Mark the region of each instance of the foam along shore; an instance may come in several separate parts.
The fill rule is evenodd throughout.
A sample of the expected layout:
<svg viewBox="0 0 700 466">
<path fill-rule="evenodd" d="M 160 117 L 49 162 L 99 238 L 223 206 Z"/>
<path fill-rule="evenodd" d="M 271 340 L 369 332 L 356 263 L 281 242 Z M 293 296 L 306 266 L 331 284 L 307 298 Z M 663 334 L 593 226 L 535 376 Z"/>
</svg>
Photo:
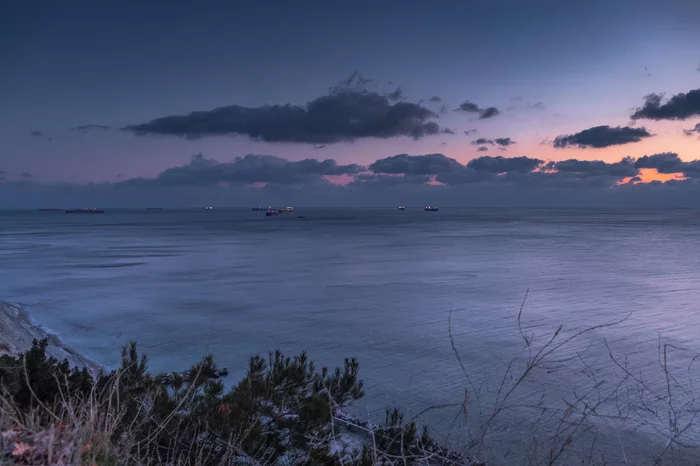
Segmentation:
<svg viewBox="0 0 700 466">
<path fill-rule="evenodd" d="M 87 368 L 94 376 L 103 367 L 64 344 L 60 337 L 45 330 L 33 322 L 29 314 L 23 309 L 10 303 L 0 302 L 0 356 L 4 355 L 17 356 L 31 349 L 33 340 L 48 340 L 47 354 L 59 360 L 67 359 L 72 367 Z"/>
</svg>

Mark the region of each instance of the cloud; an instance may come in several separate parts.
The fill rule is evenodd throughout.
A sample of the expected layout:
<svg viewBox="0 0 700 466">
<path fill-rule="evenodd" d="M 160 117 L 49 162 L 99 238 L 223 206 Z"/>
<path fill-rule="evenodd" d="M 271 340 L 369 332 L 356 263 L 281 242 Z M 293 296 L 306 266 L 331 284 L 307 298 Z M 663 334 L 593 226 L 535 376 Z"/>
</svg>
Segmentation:
<svg viewBox="0 0 700 466">
<path fill-rule="evenodd" d="M 564 148 L 568 146 L 574 146 L 582 148 L 602 148 L 617 145 L 638 142 L 645 138 L 652 136 L 645 127 L 636 128 L 632 127 L 611 127 L 607 125 L 603 125 L 587 129 L 575 134 L 569 135 L 562 135 L 555 138 L 554 143 L 554 147 L 559 148 Z"/>
<path fill-rule="evenodd" d="M 44 139 L 50 141 L 52 141 L 52 138 L 46 135 L 46 134 L 39 130 L 34 130 L 30 132 L 30 136 L 32 137 Z"/>
<path fill-rule="evenodd" d="M 112 126 L 105 125 L 91 124 L 87 124 L 85 125 L 81 125 L 69 128 L 70 129 L 74 131 L 85 132 L 87 132 L 93 130 L 110 130 Z"/>
<path fill-rule="evenodd" d="M 488 147 L 484 146 L 482 146 L 478 148 L 477 151 L 480 152 L 488 151 L 489 150 Z"/>
<path fill-rule="evenodd" d="M 502 138 L 495 138 L 494 141 L 497 145 L 502 146 L 509 146 L 516 143 L 517 142 L 513 141 L 510 137 L 506 137 Z"/>
<path fill-rule="evenodd" d="M 478 105 L 474 103 L 469 101 L 466 101 L 459 105 L 459 107 L 455 110 L 471 113 L 476 113 L 480 112 L 480 109 Z"/>
<path fill-rule="evenodd" d="M 661 173 L 676 173 L 681 171 L 681 167 L 683 163 L 677 153 L 666 152 L 668 153 L 660 153 L 648 156 L 643 156 L 636 160 L 635 167 L 640 168 L 651 168 L 656 170 Z"/>
<path fill-rule="evenodd" d="M 500 114 L 500 111 L 495 107 L 489 107 L 487 108 L 482 110 L 480 113 L 479 119 L 488 119 L 496 116 Z"/>
<path fill-rule="evenodd" d="M 386 94 L 386 96 L 390 101 L 395 102 L 400 101 L 405 99 L 405 95 L 401 86 L 399 86 L 393 91 Z"/>
<path fill-rule="evenodd" d="M 420 185 L 425 184 L 431 181 L 431 176 L 427 175 L 395 175 L 381 174 L 363 173 L 355 176 L 353 181 L 349 183 L 349 186 L 371 186 L 375 187 L 386 186 L 411 185 Z"/>
<path fill-rule="evenodd" d="M 698 123 L 692 128 L 687 130 L 683 130 L 684 134 L 688 136 L 692 136 L 694 134 L 699 134 L 700 136 L 700 123 Z"/>
<path fill-rule="evenodd" d="M 388 97 L 369 91 L 346 88 L 335 88 L 328 95 L 320 97 L 303 106 L 285 105 L 250 107 L 235 105 L 226 106 L 207 111 L 197 111 L 187 114 L 162 117 L 140 124 L 129 125 L 122 129 L 138 135 L 156 135 L 177 136 L 192 139 L 210 136 L 245 135 L 254 141 L 320 144 L 329 144 L 365 138 L 387 138 L 406 136 L 416 139 L 440 133 L 441 127 L 431 119 L 438 117 L 434 112 L 418 104 L 405 101 L 391 103 Z"/>
<path fill-rule="evenodd" d="M 695 89 L 685 93 L 680 93 L 673 96 L 664 104 L 661 103 L 663 96 L 658 94 L 651 94 L 646 96 L 644 105 L 636 110 L 631 116 L 632 120 L 640 119 L 663 120 L 684 120 L 691 117 L 700 115 L 700 89 Z"/>
<path fill-rule="evenodd" d="M 445 128 L 440 132 L 443 134 L 455 134 L 455 133 L 452 129 L 446 128 Z"/>
<path fill-rule="evenodd" d="M 494 143 L 494 141 L 486 138 L 479 138 L 477 139 L 472 141 L 471 144 L 474 145 L 480 145 L 489 144 L 493 145 Z"/>
<path fill-rule="evenodd" d="M 469 113 L 479 113 L 479 119 L 487 119 L 492 118 L 500 114 L 500 110 L 498 108 L 494 107 L 481 108 L 476 104 L 470 101 L 465 101 L 454 111 L 459 111 Z"/>
<path fill-rule="evenodd" d="M 487 172 L 496 174 L 512 172 L 521 173 L 525 173 L 533 171 L 543 163 L 541 159 L 526 157 L 525 156 L 508 158 L 501 156 L 486 156 L 473 159 L 467 163 L 466 167 L 474 170 Z"/>
<path fill-rule="evenodd" d="M 501 138 L 490 139 L 484 138 L 479 138 L 471 142 L 471 144 L 476 145 L 485 145 L 483 144 L 497 145 L 503 147 L 509 146 L 516 143 L 516 142 L 509 137 L 503 137 Z"/>
<path fill-rule="evenodd" d="M 440 102 L 443 100 L 438 96 L 434 96 L 429 99 L 430 102 Z"/>
<path fill-rule="evenodd" d="M 400 154 L 377 160 L 368 166 L 369 170 L 374 173 L 390 174 L 419 175 L 435 175 L 449 172 L 461 169 L 465 167 L 457 161 L 442 154 L 434 153 L 435 154 L 417 155 Z"/>
<path fill-rule="evenodd" d="M 465 135 L 470 135 L 475 133 L 479 131 L 476 129 L 468 129 L 463 131 Z"/>
<path fill-rule="evenodd" d="M 642 157 L 638 158 L 635 163 L 635 168 L 648 168 L 655 169 L 660 173 L 670 174 L 671 173 L 681 173 L 687 177 L 696 177 L 700 176 L 700 160 L 696 160 L 689 162 L 685 162 L 681 160 L 677 153 L 667 152 Z"/>
<path fill-rule="evenodd" d="M 308 159 L 292 162 L 280 157 L 268 155 L 255 155 L 251 154 L 237 158 L 232 162 L 220 162 L 205 158 L 200 154 L 193 157 L 188 164 L 167 169 L 159 174 L 156 178 L 148 179 L 139 178 L 128 180 L 121 183 L 130 185 L 150 184 L 164 186 L 215 186 L 221 184 L 238 184 L 269 183 L 286 185 L 295 184 L 305 184 L 320 181 L 324 175 L 353 175 L 364 171 L 364 167 L 355 164 L 345 165 L 340 165 L 334 160 L 329 159 L 321 161 L 314 159 Z"/>
<path fill-rule="evenodd" d="M 527 104 L 527 108 L 531 109 L 542 110 L 546 108 L 545 104 L 541 101 L 539 101 L 535 103 L 529 103 Z"/>
<path fill-rule="evenodd" d="M 294 162 L 275 156 L 248 155 L 229 162 L 220 162 L 196 155 L 188 164 L 167 169 L 154 178 L 139 178 L 110 183 L 66 184 L 47 184 L 27 179 L 7 180 L 0 184 L 0 207 L 38 207 L 49 204 L 77 205 L 89 198 L 92 204 L 104 207 L 142 207 L 150 204 L 171 207 L 194 205 L 246 206 L 259 204 L 332 205 L 422 204 L 517 207 L 633 207 L 641 205 L 660 208 L 672 206 L 700 207 L 700 160 L 684 162 L 674 153 L 663 153 L 632 159 L 628 157 L 617 162 L 589 161 L 573 159 L 546 163 L 539 159 L 526 157 L 477 157 L 465 165 L 442 154 L 408 155 L 404 154 L 377 160 L 373 171 L 357 165 L 341 165 L 335 161 L 310 159 Z M 632 180 L 641 181 L 639 169 L 654 168 L 664 173 L 673 173 L 679 170 L 686 175 L 686 180 L 634 184 Z M 325 176 L 340 175 L 352 181 L 346 185 L 329 182 Z"/>
<path fill-rule="evenodd" d="M 549 170 L 555 170 L 562 173 L 570 173 L 578 175 L 579 177 L 600 176 L 604 176 L 620 178 L 632 177 L 638 175 L 638 167 L 635 166 L 635 162 L 631 157 L 626 157 L 618 162 L 608 163 L 600 160 L 592 161 L 572 159 L 556 162 L 550 162 L 544 167 Z"/>
<path fill-rule="evenodd" d="M 516 157 L 508 158 L 500 156 L 486 156 L 475 158 L 464 165 L 453 159 L 440 154 L 413 155 L 402 154 L 378 160 L 369 166 L 369 170 L 375 174 L 414 176 L 429 176 L 436 175 L 436 181 L 447 184 L 460 184 L 482 182 L 500 182 L 498 174 L 523 174 L 531 172 L 544 163 L 541 159 L 526 157 Z"/>
</svg>

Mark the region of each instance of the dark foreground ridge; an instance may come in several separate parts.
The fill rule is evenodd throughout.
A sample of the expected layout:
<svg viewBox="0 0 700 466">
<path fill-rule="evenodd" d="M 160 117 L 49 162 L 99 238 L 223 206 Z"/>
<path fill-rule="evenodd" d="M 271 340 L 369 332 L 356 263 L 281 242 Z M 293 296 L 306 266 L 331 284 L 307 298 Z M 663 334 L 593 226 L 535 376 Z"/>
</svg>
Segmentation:
<svg viewBox="0 0 700 466">
<path fill-rule="evenodd" d="M 363 383 L 358 377 L 359 363 L 353 358 L 345 359 L 343 366 L 335 369 L 319 368 L 303 353 L 292 358 L 286 357 L 279 351 L 271 352 L 267 360 L 257 355 L 251 357 L 245 377 L 226 392 L 221 378 L 228 371 L 218 368 L 210 355 L 184 372 L 152 375 L 147 371 L 147 356 L 138 354 L 135 342 L 123 347 L 120 368 L 93 376 L 86 368 L 75 367 L 46 354 L 49 341 L 33 341 L 32 348 L 22 354 L 0 356 L 0 427 L 2 431 L 2 460 L 17 464 L 41 464 L 238 465 L 329 465 L 338 464 L 358 466 L 406 464 L 430 464 L 475 465 L 471 460 L 441 448 L 431 439 L 425 426 L 420 432 L 415 422 L 405 422 L 398 409 L 387 410 L 385 423 L 377 425 L 350 418 L 343 410 L 364 395 Z"/>
</svg>

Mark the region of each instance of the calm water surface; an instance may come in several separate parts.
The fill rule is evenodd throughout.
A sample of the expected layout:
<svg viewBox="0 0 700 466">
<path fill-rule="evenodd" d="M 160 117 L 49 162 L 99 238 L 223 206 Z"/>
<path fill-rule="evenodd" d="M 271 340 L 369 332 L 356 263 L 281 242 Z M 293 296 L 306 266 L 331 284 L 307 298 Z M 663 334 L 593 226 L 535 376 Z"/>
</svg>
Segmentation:
<svg viewBox="0 0 700 466">
<path fill-rule="evenodd" d="M 444 209 L 432 214 L 416 208 L 401 212 L 390 209 L 351 210 L 298 209 L 306 218 L 270 218 L 249 210 L 181 211 L 109 211 L 103 215 L 68 215 L 52 212 L 0 212 L 0 300 L 23 304 L 38 322 L 63 336 L 65 342 L 108 366 L 118 362 L 118 348 L 128 340 L 137 340 L 156 370 L 178 370 L 209 352 L 236 377 L 252 353 L 278 348 L 290 353 L 306 350 L 318 362 L 337 366 L 346 355 L 359 357 L 367 394 L 356 409 L 379 419 L 386 404 L 401 405 L 413 413 L 434 404 L 459 402 L 464 395 L 465 378 L 451 348 L 448 327 L 449 314 L 455 345 L 469 374 L 483 381 L 485 399 L 491 395 L 509 361 L 523 350 L 516 317 L 528 289 L 522 320 L 528 331 L 543 337 L 564 323 L 564 334 L 631 315 L 622 324 L 588 333 L 581 344 L 593 346 L 585 355 L 595 368 L 607 357 L 602 341 L 640 367 L 656 364 L 658 336 L 689 354 L 700 351 L 700 212 L 679 210 L 668 212 Z M 583 382 L 582 375 L 543 371 L 526 389 L 534 392 L 543 386 L 557 394 L 569 393 Z M 431 422 L 445 425 L 455 417 L 453 412 L 428 415 Z M 613 378 L 612 368 L 602 374 Z"/>
</svg>

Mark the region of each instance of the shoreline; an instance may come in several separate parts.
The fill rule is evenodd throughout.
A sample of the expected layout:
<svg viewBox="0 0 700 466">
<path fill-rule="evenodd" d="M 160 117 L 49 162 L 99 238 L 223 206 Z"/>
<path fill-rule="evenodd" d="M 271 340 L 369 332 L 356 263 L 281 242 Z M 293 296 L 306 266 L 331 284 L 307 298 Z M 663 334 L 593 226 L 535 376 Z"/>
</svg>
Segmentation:
<svg viewBox="0 0 700 466">
<path fill-rule="evenodd" d="M 66 345 L 58 335 L 48 331 L 33 320 L 30 314 L 21 307 L 4 301 L 0 301 L 0 357 L 4 356 L 17 357 L 31 349 L 34 340 L 48 339 L 46 353 L 60 361 L 67 360 L 72 368 L 86 368 L 94 378 L 104 367 Z M 339 452 L 344 451 L 359 454 L 364 446 L 371 443 L 376 429 L 381 428 L 381 424 L 376 424 L 368 420 L 352 416 L 341 410 L 333 419 L 340 423 L 338 436 L 331 441 L 331 450 Z M 471 460 L 457 452 L 444 447 L 431 438 L 430 443 L 425 446 L 425 451 L 432 455 L 439 455 L 458 464 L 476 464 Z"/>
<path fill-rule="evenodd" d="M 71 367 L 87 368 L 94 376 L 105 367 L 86 357 L 74 349 L 66 345 L 58 335 L 47 331 L 33 321 L 29 313 L 22 308 L 11 303 L 0 301 L 0 356 L 6 355 L 15 357 L 31 349 L 33 340 L 48 339 L 47 354 L 59 360 L 67 359 Z"/>
</svg>

